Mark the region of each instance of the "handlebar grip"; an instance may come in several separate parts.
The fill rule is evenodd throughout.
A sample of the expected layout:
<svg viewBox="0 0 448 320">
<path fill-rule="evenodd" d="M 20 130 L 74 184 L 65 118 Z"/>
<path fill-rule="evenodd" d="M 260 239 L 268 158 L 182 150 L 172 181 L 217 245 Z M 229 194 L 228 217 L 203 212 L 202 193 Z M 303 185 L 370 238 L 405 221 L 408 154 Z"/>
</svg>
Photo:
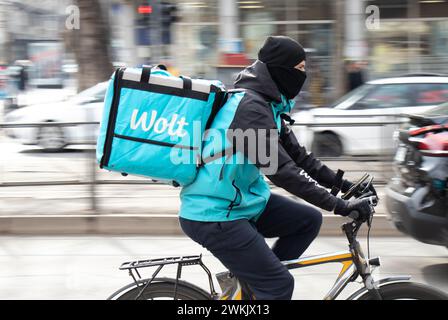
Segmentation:
<svg viewBox="0 0 448 320">
<path fill-rule="evenodd" d="M 372 206 L 377 206 L 378 202 L 378 198 L 376 195 L 374 196 L 369 197 L 369 200 Z"/>
</svg>

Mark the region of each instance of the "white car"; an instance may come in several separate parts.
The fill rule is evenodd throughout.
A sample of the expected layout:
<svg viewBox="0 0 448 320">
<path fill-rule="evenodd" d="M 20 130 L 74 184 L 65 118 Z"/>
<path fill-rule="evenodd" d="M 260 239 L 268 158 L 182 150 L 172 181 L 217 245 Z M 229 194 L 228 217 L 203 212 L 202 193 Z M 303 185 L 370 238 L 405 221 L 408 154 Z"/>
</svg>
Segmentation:
<svg viewBox="0 0 448 320">
<path fill-rule="evenodd" d="M 395 144 L 393 137 L 394 131 L 400 126 L 396 124 L 378 124 L 382 122 L 393 122 L 403 120 L 402 114 L 418 113 L 426 111 L 448 100 L 448 76 L 420 75 L 418 76 L 407 76 L 370 81 L 345 95 L 329 107 L 299 111 L 291 116 L 296 121 L 293 130 L 301 143 L 318 156 L 362 155 L 383 154 L 389 154 L 394 150 Z M 366 126 L 358 125 L 361 123 L 368 124 L 369 122 L 373 124 Z"/>
<path fill-rule="evenodd" d="M 32 105 L 18 109 L 7 114 L 5 118 L 5 123 L 31 123 L 72 122 L 100 122 L 102 114 L 104 97 L 108 86 L 108 82 L 102 82 L 68 99 L 63 101 Z M 48 125 L 33 127 L 8 128 L 5 133 L 12 138 L 16 138 L 24 144 L 37 145 L 48 151 L 57 151 L 62 149 L 68 145 L 92 143 L 97 137 L 99 126 L 92 124 L 84 124 L 86 125 L 66 126 L 48 126 Z"/>
</svg>

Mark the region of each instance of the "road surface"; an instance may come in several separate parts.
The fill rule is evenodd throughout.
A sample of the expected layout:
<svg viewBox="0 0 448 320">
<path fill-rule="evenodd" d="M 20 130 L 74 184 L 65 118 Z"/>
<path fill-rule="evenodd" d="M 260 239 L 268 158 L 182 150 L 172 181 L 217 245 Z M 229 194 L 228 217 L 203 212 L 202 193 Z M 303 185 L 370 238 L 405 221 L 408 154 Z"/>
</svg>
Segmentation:
<svg viewBox="0 0 448 320">
<path fill-rule="evenodd" d="M 118 270 L 119 265 L 125 261 L 140 259 L 203 253 L 205 262 L 213 274 L 224 270 L 221 264 L 203 248 L 184 237 L 111 237 L 89 236 L 39 237 L 10 237 L 2 236 L 0 240 L 0 299 L 105 299 L 117 289 L 129 283 L 131 279 L 125 271 Z M 448 252 L 445 247 L 430 246 L 405 237 L 371 239 L 371 252 L 373 256 L 380 255 L 382 262 L 381 272 L 375 271 L 376 277 L 389 275 L 410 274 L 417 281 L 428 283 L 448 292 Z M 328 264 L 307 269 L 293 270 L 296 281 L 296 289 L 293 299 L 320 299 L 331 287 L 340 269 L 340 264 Z M 311 255 L 343 250 L 347 248 L 346 241 L 341 237 L 319 237 L 304 254 Z M 207 289 L 207 278 L 198 266 L 184 268 L 182 278 Z M 175 269 L 169 268 L 162 275 L 170 277 L 175 276 Z M 358 288 L 357 284 L 350 286 L 344 296 Z"/>
</svg>

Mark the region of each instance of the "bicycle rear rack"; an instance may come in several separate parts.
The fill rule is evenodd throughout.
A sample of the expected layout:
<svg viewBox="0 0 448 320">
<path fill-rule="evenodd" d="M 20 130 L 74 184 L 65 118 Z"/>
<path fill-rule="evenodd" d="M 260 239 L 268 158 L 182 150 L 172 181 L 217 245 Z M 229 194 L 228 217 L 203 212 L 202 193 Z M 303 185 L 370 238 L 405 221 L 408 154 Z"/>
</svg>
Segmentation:
<svg viewBox="0 0 448 320">
<path fill-rule="evenodd" d="M 136 298 L 137 301 L 145 290 L 154 280 L 164 266 L 176 264 L 178 265 L 174 292 L 174 298 L 176 300 L 178 283 L 182 272 L 182 267 L 186 266 L 197 265 L 201 266 L 206 273 L 208 277 L 211 294 L 214 297 L 218 295 L 215 290 L 210 270 L 205 266 L 202 260 L 202 254 L 200 255 L 170 257 L 154 259 L 140 260 L 128 262 L 124 262 L 119 268 L 121 270 L 128 270 L 129 274 L 133 279 L 137 287 L 142 287 L 142 288 Z M 142 282 L 142 278 L 138 270 L 141 268 L 154 267 L 157 266 L 157 268 L 148 282 Z"/>
</svg>

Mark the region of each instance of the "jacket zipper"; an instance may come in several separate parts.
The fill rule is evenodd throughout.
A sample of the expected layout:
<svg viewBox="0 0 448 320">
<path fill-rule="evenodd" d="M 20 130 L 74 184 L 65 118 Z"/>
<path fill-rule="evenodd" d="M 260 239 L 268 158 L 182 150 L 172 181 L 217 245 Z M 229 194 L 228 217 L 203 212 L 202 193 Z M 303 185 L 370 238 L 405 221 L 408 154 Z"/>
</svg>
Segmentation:
<svg viewBox="0 0 448 320">
<path fill-rule="evenodd" d="M 242 200 L 241 190 L 235 185 L 235 180 L 232 181 L 232 186 L 235 188 L 236 192 L 234 199 L 231 202 L 228 207 L 228 211 L 226 217 L 227 218 L 228 218 L 232 209 L 236 206 L 240 205 L 240 204 Z M 240 197 L 240 201 L 236 204 L 235 203 L 238 198 L 238 196 Z"/>
<path fill-rule="evenodd" d="M 224 162 L 221 167 L 219 175 L 219 179 L 220 181 L 223 180 L 224 168 L 228 159 L 232 156 L 233 156 L 233 152 L 227 155 L 225 155 Z M 224 152 L 227 152 L 228 149 L 225 149 Z"/>
<path fill-rule="evenodd" d="M 100 162 L 100 169 L 108 165 L 111 153 L 112 145 L 112 141 L 114 136 L 116 117 L 117 117 L 118 109 L 120 94 L 121 89 L 119 81 L 121 80 L 124 70 L 123 68 L 118 68 L 116 71 L 114 81 L 114 93 L 113 97 L 109 116 L 105 142 L 104 147 L 104 152 Z"/>
</svg>

